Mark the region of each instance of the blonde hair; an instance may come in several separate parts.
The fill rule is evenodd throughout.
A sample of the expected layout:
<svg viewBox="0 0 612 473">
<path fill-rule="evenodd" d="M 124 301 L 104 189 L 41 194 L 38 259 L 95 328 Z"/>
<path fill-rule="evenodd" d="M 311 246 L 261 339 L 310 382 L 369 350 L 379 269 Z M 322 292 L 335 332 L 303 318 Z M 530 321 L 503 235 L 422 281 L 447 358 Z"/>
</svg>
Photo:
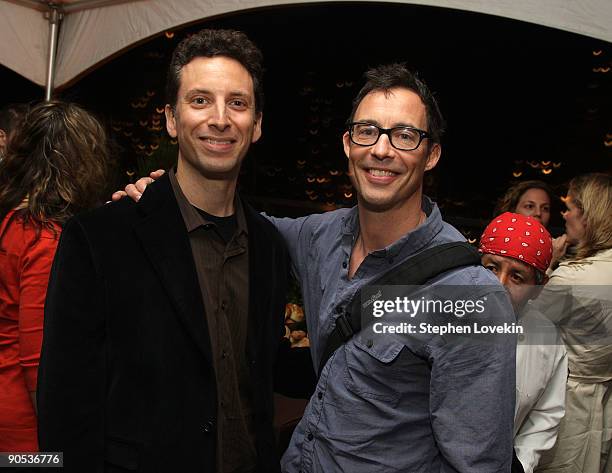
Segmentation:
<svg viewBox="0 0 612 473">
<path fill-rule="evenodd" d="M 568 193 L 575 205 L 581 210 L 585 223 L 585 232 L 577 247 L 577 251 L 574 261 L 578 261 L 591 256 L 600 251 L 612 248 L 612 175 L 600 173 L 591 173 L 579 176 L 571 180 Z"/>
</svg>

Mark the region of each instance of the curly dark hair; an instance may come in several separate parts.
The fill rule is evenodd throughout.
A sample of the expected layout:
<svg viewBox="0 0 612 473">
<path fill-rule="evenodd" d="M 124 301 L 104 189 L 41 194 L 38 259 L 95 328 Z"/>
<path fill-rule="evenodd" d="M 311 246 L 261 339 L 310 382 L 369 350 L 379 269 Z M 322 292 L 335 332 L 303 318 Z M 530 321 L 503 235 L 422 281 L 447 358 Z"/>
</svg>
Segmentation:
<svg viewBox="0 0 612 473">
<path fill-rule="evenodd" d="M 204 29 L 188 37 L 181 41 L 173 52 L 167 75 L 166 86 L 166 96 L 168 104 L 175 108 L 180 85 L 181 69 L 195 58 L 200 57 L 209 57 L 224 56 L 238 61 L 249 73 L 253 81 L 255 100 L 255 112 L 260 113 L 263 109 L 263 55 L 254 43 L 242 32 L 233 30 L 217 29 Z"/>
<path fill-rule="evenodd" d="M 75 104 L 54 101 L 34 105 L 25 114 L 9 143 L 6 156 L 0 163 L 0 222 L 12 209 L 21 208 L 13 215 L 32 223 L 39 232 L 44 227 L 54 230 L 53 223 L 62 225 L 74 214 L 101 204 L 106 182 L 109 175 L 110 161 L 105 130 L 93 116 Z"/>
<path fill-rule="evenodd" d="M 353 101 L 353 107 L 348 122 L 352 122 L 358 107 L 361 102 L 370 92 L 377 91 L 383 91 L 387 93 L 394 88 L 405 88 L 410 90 L 417 94 L 425 106 L 427 117 L 427 131 L 430 135 L 433 142 L 440 143 L 443 134 L 445 130 L 445 122 L 436 100 L 427 85 L 419 78 L 418 74 L 411 72 L 404 63 L 395 63 L 393 64 L 381 65 L 370 69 L 364 73 L 364 77 L 366 82 Z"/>
</svg>

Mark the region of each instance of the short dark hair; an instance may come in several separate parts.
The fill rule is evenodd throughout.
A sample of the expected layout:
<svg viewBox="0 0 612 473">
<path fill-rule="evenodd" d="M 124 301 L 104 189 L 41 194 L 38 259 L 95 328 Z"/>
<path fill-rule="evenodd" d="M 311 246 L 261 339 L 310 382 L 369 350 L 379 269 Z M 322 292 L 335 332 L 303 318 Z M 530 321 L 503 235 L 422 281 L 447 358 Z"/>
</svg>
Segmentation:
<svg viewBox="0 0 612 473">
<path fill-rule="evenodd" d="M 174 108 L 176 104 L 178 92 L 180 85 L 180 77 L 182 68 L 197 57 L 209 57 L 224 56 L 238 61 L 249 73 L 253 81 L 256 113 L 260 113 L 263 108 L 263 55 L 257 47 L 244 33 L 235 30 L 217 29 L 204 29 L 180 41 L 173 53 L 167 75 L 166 88 L 167 102 Z"/>
<path fill-rule="evenodd" d="M 382 65 L 369 69 L 364 75 L 366 82 L 353 101 L 353 106 L 349 120 L 349 122 L 353 122 L 356 111 L 359 105 L 366 95 L 374 91 L 383 91 L 387 93 L 394 88 L 405 88 L 410 90 L 417 94 L 425 106 L 427 117 L 427 131 L 430 135 L 433 142 L 440 143 L 440 141 L 445 129 L 445 123 L 435 98 L 427 86 L 418 76 L 418 74 L 411 72 L 404 63 L 394 63 L 392 64 Z"/>
</svg>

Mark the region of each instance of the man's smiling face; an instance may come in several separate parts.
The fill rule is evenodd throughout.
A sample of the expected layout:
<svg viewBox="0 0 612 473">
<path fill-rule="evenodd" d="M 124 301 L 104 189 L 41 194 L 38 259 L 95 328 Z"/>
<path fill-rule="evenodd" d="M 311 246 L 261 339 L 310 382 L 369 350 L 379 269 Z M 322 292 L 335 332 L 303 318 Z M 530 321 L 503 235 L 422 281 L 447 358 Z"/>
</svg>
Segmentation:
<svg viewBox="0 0 612 473">
<path fill-rule="evenodd" d="M 376 144 L 369 146 L 362 146 L 352 143 L 347 131 L 343 137 L 344 150 L 349 160 L 349 170 L 352 182 L 357 192 L 359 203 L 372 211 L 382 211 L 405 208 L 409 209 L 420 208 L 423 178 L 424 171 L 434 168 L 439 158 L 441 150 L 439 144 L 424 140 L 417 149 L 410 151 L 398 150 L 392 146 L 387 135 L 381 135 Z M 386 129 L 404 125 L 427 131 L 427 117 L 425 105 L 417 94 L 406 88 L 397 87 L 388 91 L 374 90 L 364 97 L 356 111 L 352 121 L 370 123 Z"/>
<path fill-rule="evenodd" d="M 261 114 L 256 114 L 253 81 L 248 71 L 236 60 L 223 56 L 195 58 L 181 69 L 179 89 L 175 111 L 168 104 L 166 108 L 167 130 L 171 137 L 177 137 L 179 145 L 179 167 L 191 169 L 210 179 L 235 179 L 238 175 L 241 163 L 251 143 L 257 142 L 261 135 Z"/>
</svg>

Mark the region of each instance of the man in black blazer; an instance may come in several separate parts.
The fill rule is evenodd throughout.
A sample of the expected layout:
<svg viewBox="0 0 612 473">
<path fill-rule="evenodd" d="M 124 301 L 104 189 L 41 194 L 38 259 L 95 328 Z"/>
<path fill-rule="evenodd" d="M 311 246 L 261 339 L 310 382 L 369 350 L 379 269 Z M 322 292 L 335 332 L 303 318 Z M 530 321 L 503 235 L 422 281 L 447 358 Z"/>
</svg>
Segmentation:
<svg viewBox="0 0 612 473">
<path fill-rule="evenodd" d="M 152 186 L 137 205 L 128 198 L 70 220 L 64 228 L 50 278 L 45 311 L 44 339 L 38 381 L 39 437 L 41 451 L 63 451 L 65 472 L 271 472 L 279 470 L 272 429 L 273 368 L 282 333 L 288 259 L 284 245 L 275 228 L 234 194 L 240 167 L 250 145 L 261 137 L 262 74 L 261 53 L 242 33 L 224 30 L 205 30 L 184 40 L 173 54 L 168 80 L 167 130 L 179 143 L 178 166 Z M 127 268 L 138 268 L 137 274 Z"/>
</svg>

